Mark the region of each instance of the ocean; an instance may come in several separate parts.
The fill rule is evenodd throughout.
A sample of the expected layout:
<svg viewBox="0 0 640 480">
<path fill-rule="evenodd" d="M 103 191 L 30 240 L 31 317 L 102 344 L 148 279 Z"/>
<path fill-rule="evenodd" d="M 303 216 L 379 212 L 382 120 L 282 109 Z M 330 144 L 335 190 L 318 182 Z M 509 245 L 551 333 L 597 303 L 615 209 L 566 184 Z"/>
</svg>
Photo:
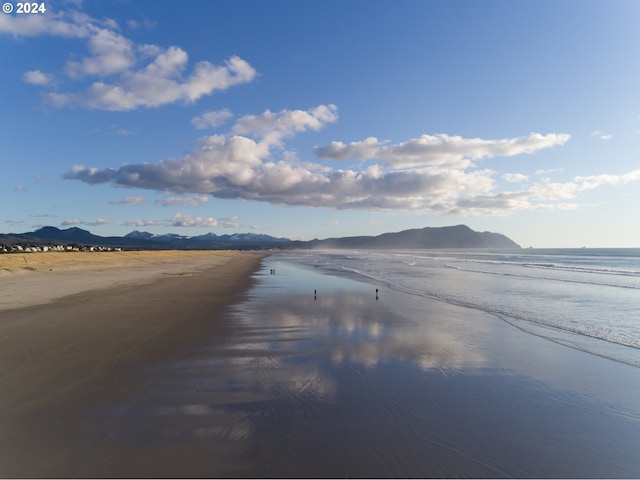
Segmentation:
<svg viewBox="0 0 640 480">
<path fill-rule="evenodd" d="M 328 274 L 339 275 L 376 283 L 391 289 L 489 313 L 521 330 L 570 347 L 640 368 L 640 249 L 581 249 L 474 250 L 322 251 L 293 252 L 280 256 L 283 260 L 314 267 Z"/>
</svg>

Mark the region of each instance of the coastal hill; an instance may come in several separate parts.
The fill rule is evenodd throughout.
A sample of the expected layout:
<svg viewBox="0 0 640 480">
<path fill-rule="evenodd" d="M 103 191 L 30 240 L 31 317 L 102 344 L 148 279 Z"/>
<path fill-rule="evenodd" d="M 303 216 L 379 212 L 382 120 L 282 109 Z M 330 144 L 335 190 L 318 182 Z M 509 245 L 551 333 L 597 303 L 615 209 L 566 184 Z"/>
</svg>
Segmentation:
<svg viewBox="0 0 640 480">
<path fill-rule="evenodd" d="M 502 234 L 489 232 L 477 232 L 465 225 L 444 227 L 430 227 L 407 230 L 395 233 L 387 233 L 376 236 L 364 236 L 333 238 L 322 240 L 315 240 L 303 242 L 292 242 L 289 248 L 368 249 L 408 249 L 451 248 L 476 248 L 515 249 L 521 248 L 518 244 Z"/>
<path fill-rule="evenodd" d="M 284 248 L 307 249 L 311 248 L 342 249 L 391 249 L 468 248 L 517 249 L 521 247 L 503 234 L 488 232 L 477 232 L 464 225 L 444 227 L 429 227 L 382 234 L 377 236 L 364 236 L 333 238 L 307 241 L 293 241 L 289 239 L 261 234 L 245 233 L 238 233 L 227 235 L 218 235 L 211 233 L 192 237 L 170 234 L 159 235 L 146 232 L 134 231 L 122 237 L 102 237 L 80 228 L 59 229 L 55 227 L 44 227 L 32 232 L 17 234 L 0 234 L 0 246 L 26 245 L 37 246 L 57 244 L 66 245 L 96 246 L 143 250 L 166 249 L 261 249 Z"/>
</svg>

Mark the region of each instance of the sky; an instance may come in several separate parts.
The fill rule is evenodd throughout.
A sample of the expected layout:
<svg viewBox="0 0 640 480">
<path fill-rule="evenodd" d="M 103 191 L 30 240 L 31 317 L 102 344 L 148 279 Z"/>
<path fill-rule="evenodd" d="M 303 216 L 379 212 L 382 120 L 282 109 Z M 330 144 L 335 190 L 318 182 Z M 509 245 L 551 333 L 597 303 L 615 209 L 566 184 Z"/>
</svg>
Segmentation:
<svg viewBox="0 0 640 480">
<path fill-rule="evenodd" d="M 247 1 L 47 0 L 37 13 L 9 13 L 0 13 L 0 233 L 23 233 L 44 226 L 79 227 L 101 236 L 123 235 L 135 230 L 186 235 L 250 232 L 302 240 L 359 235 L 372 235 L 415 228 L 465 224 L 478 231 L 501 232 L 524 247 L 640 247 L 640 2 L 634 0 L 332 1 Z"/>
</svg>

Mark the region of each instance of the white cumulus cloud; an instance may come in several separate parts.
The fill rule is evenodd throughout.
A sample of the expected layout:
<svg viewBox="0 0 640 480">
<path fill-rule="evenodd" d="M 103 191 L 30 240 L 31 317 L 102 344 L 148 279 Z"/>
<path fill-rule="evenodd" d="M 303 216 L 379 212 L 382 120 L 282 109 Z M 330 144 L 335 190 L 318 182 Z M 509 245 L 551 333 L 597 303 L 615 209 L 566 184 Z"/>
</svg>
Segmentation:
<svg viewBox="0 0 640 480">
<path fill-rule="evenodd" d="M 58 36 L 68 38 L 82 38 L 87 36 L 91 24 L 95 22 L 87 16 L 76 11 L 64 12 L 53 12 L 49 11 L 46 15 L 37 14 L 27 15 L 4 15 L 0 16 L 0 33 L 9 34 L 15 37 L 34 37 L 44 35 Z"/>
<path fill-rule="evenodd" d="M 68 219 L 61 222 L 62 227 L 63 226 L 74 226 L 84 224 L 82 223 L 85 223 L 78 219 Z"/>
<path fill-rule="evenodd" d="M 155 203 L 165 207 L 176 206 L 197 206 L 203 203 L 208 203 L 209 197 L 205 195 L 201 195 L 197 196 L 177 197 L 168 197 L 155 202 Z"/>
<path fill-rule="evenodd" d="M 106 225 L 111 223 L 110 221 L 102 218 L 99 218 L 93 222 L 88 223 L 88 225 L 95 226 L 99 226 Z"/>
<path fill-rule="evenodd" d="M 88 222 L 90 221 L 85 221 L 78 219 L 68 219 L 61 222 L 61 226 L 76 226 L 80 225 L 95 226 L 101 226 L 106 225 L 111 223 L 110 221 L 102 218 L 99 218 L 94 221 Z"/>
<path fill-rule="evenodd" d="M 502 175 L 503 179 L 508 182 L 513 183 L 523 182 L 528 180 L 528 176 L 518 173 L 506 173 Z"/>
<path fill-rule="evenodd" d="M 155 220 L 145 219 L 139 219 L 122 223 L 123 226 L 145 227 L 154 226 L 164 226 L 167 224 L 164 222 Z"/>
<path fill-rule="evenodd" d="M 24 73 L 23 77 L 25 81 L 34 85 L 47 86 L 53 83 L 54 77 L 52 74 L 48 74 L 40 71 L 41 70 L 31 70 L 33 71 L 28 71 Z"/>
<path fill-rule="evenodd" d="M 129 196 L 120 200 L 114 201 L 110 201 L 107 203 L 114 205 L 145 205 L 147 202 L 145 198 L 141 196 Z"/>
<path fill-rule="evenodd" d="M 419 165 L 444 165 L 456 167 L 467 167 L 471 161 L 496 156 L 511 156 L 534 152 L 542 149 L 564 144 L 571 137 L 567 134 L 547 134 L 531 133 L 528 137 L 524 137 L 495 140 L 488 140 L 477 138 L 466 138 L 444 134 L 430 135 L 425 134 L 419 137 L 394 145 L 371 136 L 365 140 L 345 144 L 341 142 L 332 142 L 328 147 L 316 147 L 315 152 L 320 158 L 334 160 L 345 160 L 351 158 L 363 160 L 375 159 L 384 160 L 387 166 L 398 168 Z"/>
<path fill-rule="evenodd" d="M 192 125 L 198 129 L 203 129 L 216 127 L 223 124 L 232 118 L 233 118 L 233 113 L 228 109 L 223 109 L 221 110 L 204 112 L 203 114 L 195 117 L 191 120 Z"/>
<path fill-rule="evenodd" d="M 251 81 L 256 75 L 255 70 L 246 61 L 234 55 L 222 65 L 214 65 L 205 61 L 196 64 L 193 73 L 185 77 L 183 71 L 186 65 L 187 53 L 176 47 L 172 47 L 159 54 L 154 61 L 142 68 L 134 71 L 129 71 L 119 76 L 113 81 L 97 81 L 84 91 L 68 93 L 48 93 L 44 99 L 50 104 L 57 107 L 74 106 L 113 111 L 127 111 L 142 107 L 157 107 L 176 102 L 193 103 L 204 95 L 209 95 L 218 90 L 225 90 L 235 85 Z"/>
<path fill-rule="evenodd" d="M 245 59 L 233 55 L 219 65 L 204 60 L 197 63 L 190 70 L 187 52 L 177 46 L 161 47 L 156 45 L 138 44 L 121 34 L 117 23 L 112 20 L 99 20 L 75 10 L 44 15 L 0 16 L 0 33 L 9 34 L 15 37 L 32 37 L 46 35 L 76 39 L 86 42 L 88 54 L 77 60 L 68 60 L 62 71 L 71 81 L 82 82 L 75 90 L 64 92 L 50 91 L 43 96 L 45 102 L 54 107 L 76 107 L 114 111 L 125 111 L 141 108 L 150 108 L 178 102 L 190 104 L 204 96 L 252 81 L 258 74 Z M 26 82 L 47 87 L 52 84 L 53 77 L 38 70 L 31 70 L 22 75 Z M 85 81 L 95 77 L 86 88 Z"/>
<path fill-rule="evenodd" d="M 322 128 L 328 123 L 332 123 L 338 120 L 337 107 L 333 104 L 317 106 L 307 111 L 297 110 L 283 110 L 275 114 L 268 110 L 260 115 L 247 115 L 240 118 L 233 127 L 232 132 L 239 135 L 246 135 L 261 138 L 269 145 L 275 145 L 280 146 L 283 139 L 291 137 L 297 133 L 309 130 L 317 131 Z"/>
<path fill-rule="evenodd" d="M 576 194 L 582 191 L 594 189 L 604 186 L 612 186 L 620 184 L 625 184 L 640 181 L 640 168 L 624 174 L 604 174 L 589 176 L 576 176 L 571 181 L 565 182 L 552 182 L 548 179 L 545 179 L 541 182 L 533 186 L 531 190 L 536 197 L 545 200 L 563 200 L 575 198 Z"/>
<path fill-rule="evenodd" d="M 86 76 L 106 76 L 126 71 L 133 67 L 136 63 L 135 45 L 132 41 L 112 30 L 101 28 L 97 28 L 88 36 L 88 47 L 91 55 L 85 57 L 80 61 L 68 61 L 65 67 L 65 72 L 69 77 L 76 78 Z"/>
<path fill-rule="evenodd" d="M 204 217 L 186 214 L 179 212 L 170 217 L 160 220 L 146 219 L 140 219 L 124 222 L 122 226 L 147 227 L 151 226 L 176 227 L 215 228 L 213 227 L 226 228 L 238 228 L 242 226 L 238 221 L 238 216 L 223 218 Z"/>
<path fill-rule="evenodd" d="M 448 215 L 503 215 L 516 210 L 568 208 L 573 204 L 567 201 L 586 189 L 640 180 L 640 171 L 617 175 L 602 175 L 574 178 L 571 182 L 555 183 L 545 177 L 514 191 L 500 190 L 496 171 L 474 165 L 484 158 L 524 154 L 564 144 L 570 136 L 564 134 L 533 134 L 523 137 L 489 140 L 446 135 L 426 135 L 397 144 L 370 139 L 346 145 L 334 142 L 328 147 L 314 149 L 323 158 L 333 160 L 356 158 L 369 161 L 359 167 L 340 168 L 343 164 L 302 162 L 286 148 L 286 141 L 298 133 L 317 130 L 338 120 L 337 106 L 321 105 L 307 110 L 266 111 L 258 115 L 240 117 L 227 133 L 202 138 L 198 146 L 184 156 L 147 163 L 136 163 L 101 170 L 75 165 L 64 176 L 91 184 L 111 182 L 114 186 L 149 189 L 176 195 L 165 199 L 168 204 L 188 206 L 208 196 L 220 198 L 262 201 L 277 205 L 290 205 L 344 209 L 428 211 Z M 172 225 L 219 226 L 221 220 L 188 216 L 182 213 L 170 219 Z M 523 174 L 503 174 L 502 179 L 515 184 L 530 180 Z"/>
<path fill-rule="evenodd" d="M 177 227 L 218 227 L 218 221 L 215 219 L 210 217 L 208 218 L 203 218 L 198 216 L 186 215 L 181 213 L 177 213 L 169 219 L 170 225 Z"/>
<path fill-rule="evenodd" d="M 168 222 L 171 226 L 178 227 L 206 227 L 210 228 L 214 227 L 233 228 L 239 228 L 241 225 L 235 221 L 238 217 L 234 217 L 231 219 L 217 219 L 210 217 L 205 218 L 198 216 L 188 215 L 180 213 L 177 213 L 169 219 Z"/>
</svg>

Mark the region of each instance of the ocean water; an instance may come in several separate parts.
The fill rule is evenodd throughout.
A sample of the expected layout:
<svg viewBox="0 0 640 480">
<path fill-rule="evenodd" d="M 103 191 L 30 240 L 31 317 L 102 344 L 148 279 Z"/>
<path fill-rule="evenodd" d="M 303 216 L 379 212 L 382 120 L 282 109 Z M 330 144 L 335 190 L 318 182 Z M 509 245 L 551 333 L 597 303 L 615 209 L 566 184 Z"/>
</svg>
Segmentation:
<svg viewBox="0 0 640 480">
<path fill-rule="evenodd" d="M 521 330 L 570 347 L 640 368 L 640 249 L 584 249 L 531 249 L 500 251 L 475 250 L 347 251 L 310 251 L 289 253 L 282 256 L 284 260 L 316 268 L 326 273 L 351 277 L 379 284 L 395 290 L 489 313 Z"/>
</svg>

